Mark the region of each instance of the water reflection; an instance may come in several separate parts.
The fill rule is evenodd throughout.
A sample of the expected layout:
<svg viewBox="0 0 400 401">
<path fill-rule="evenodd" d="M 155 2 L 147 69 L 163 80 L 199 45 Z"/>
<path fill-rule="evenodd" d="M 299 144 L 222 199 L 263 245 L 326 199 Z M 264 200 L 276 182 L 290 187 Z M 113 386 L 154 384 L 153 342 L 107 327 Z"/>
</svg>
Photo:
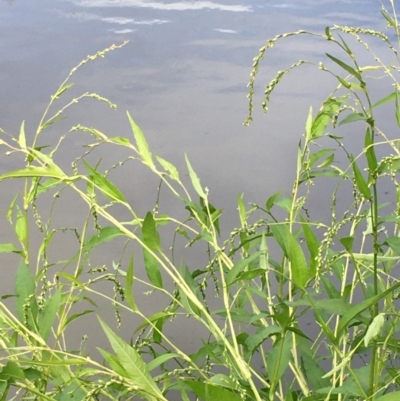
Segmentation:
<svg viewBox="0 0 400 401">
<path fill-rule="evenodd" d="M 252 7 L 248 5 L 226 5 L 209 1 L 204 1 L 186 2 L 188 1 L 169 3 L 149 2 L 142 0 L 70 0 L 74 5 L 85 7 L 131 7 L 148 8 L 160 10 L 172 10 L 176 11 L 197 10 L 201 10 L 205 9 L 238 12 L 247 12 L 252 11 Z"/>
</svg>

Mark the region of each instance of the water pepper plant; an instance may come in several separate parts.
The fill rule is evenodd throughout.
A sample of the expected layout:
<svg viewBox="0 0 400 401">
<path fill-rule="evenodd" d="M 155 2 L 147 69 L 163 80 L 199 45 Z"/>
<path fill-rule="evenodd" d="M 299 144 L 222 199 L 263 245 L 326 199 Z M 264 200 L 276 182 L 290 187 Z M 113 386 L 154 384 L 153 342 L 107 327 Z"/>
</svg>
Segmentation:
<svg viewBox="0 0 400 401">
<path fill-rule="evenodd" d="M 16 237 L 0 245 L 2 254 L 14 254 L 18 263 L 7 271 L 16 276 L 14 290 L 2 295 L 0 306 L 0 400 L 123 400 L 284 401 L 396 401 L 400 399 L 400 326 L 398 309 L 400 244 L 399 229 L 400 193 L 398 182 L 400 155 L 399 59 L 398 52 L 400 35 L 394 0 L 387 4 L 381 3 L 381 14 L 387 24 L 387 33 L 369 29 L 335 25 L 318 34 L 303 30 L 279 35 L 267 41 L 254 59 L 249 85 L 249 114 L 245 124 L 252 123 L 256 79 L 263 57 L 282 40 L 305 34 L 325 43 L 327 53 L 323 60 L 297 60 L 267 83 L 262 108 L 267 112 L 270 98 L 282 79 L 298 67 L 308 65 L 334 77 L 336 85 L 317 111 L 310 109 L 299 144 L 292 190 L 275 192 L 261 205 L 247 202 L 243 194 L 239 194 L 237 227 L 224 239 L 220 225 L 221 207 L 211 203 L 209 194 L 186 155 L 190 184 L 186 186 L 174 164 L 152 153 L 141 129 L 128 112 L 132 132 L 124 136 L 112 136 L 85 125 L 74 125 L 50 145 L 42 141 L 44 131 L 57 129 L 69 108 L 87 97 L 116 106 L 94 92 L 66 99 L 72 86 L 71 78 L 78 69 L 122 45 L 114 45 L 83 60 L 69 75 L 52 97 L 33 136 L 26 134 L 24 122 L 16 136 L 1 132 L 2 157 L 14 158 L 21 166 L 1 173 L 2 194 L 11 182 L 24 183 L 3 212 L 4 223 L 11 227 Z M 117 174 L 145 168 L 159 181 L 158 194 L 167 192 L 176 200 L 176 215 L 164 214 L 160 196 L 143 216 L 114 182 Z M 110 350 L 99 347 L 91 334 L 91 353 L 85 349 L 86 334 L 78 348 L 71 346 L 78 322 L 91 319 L 109 341 Z M 68 230 L 57 225 L 58 205 L 73 195 L 86 218 Z M 77 132 L 89 138 L 80 155 L 71 159 L 71 168 L 57 163 L 59 153 L 69 154 L 67 137 Z M 195 349 L 187 350 L 169 335 L 171 326 L 198 327 Z M 68 232 L 73 234 L 72 252 L 67 259 L 52 250 L 58 239 L 63 241 Z M 98 157 L 112 147 L 130 155 L 110 165 Z M 111 263 L 95 263 L 97 251 L 116 243 Z M 115 327 L 129 325 L 133 318 L 139 322 L 128 337 Z M 323 219 L 314 216 L 315 199 L 327 209 Z M 200 252 L 204 255 L 201 266 L 188 255 Z M 394 194 L 390 202 L 382 203 L 382 191 Z M 104 304 L 112 306 L 113 316 L 109 314 Z M 390 132 L 383 131 L 390 119 Z M 179 255 L 183 242 L 187 249 Z M 370 56 L 371 63 L 360 62 Z"/>
</svg>

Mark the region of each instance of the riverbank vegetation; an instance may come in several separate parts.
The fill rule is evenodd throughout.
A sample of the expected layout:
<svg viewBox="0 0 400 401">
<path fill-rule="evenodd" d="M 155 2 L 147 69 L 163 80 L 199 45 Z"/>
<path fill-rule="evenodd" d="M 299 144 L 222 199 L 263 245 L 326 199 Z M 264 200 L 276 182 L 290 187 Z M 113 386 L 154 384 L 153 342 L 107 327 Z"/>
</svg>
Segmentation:
<svg viewBox="0 0 400 401">
<path fill-rule="evenodd" d="M 283 40 L 297 40 L 292 36 L 309 35 L 326 44 L 326 56 L 320 60 L 296 60 L 266 85 L 263 107 L 266 112 L 274 90 L 289 72 L 306 65 L 334 77 L 337 84 L 318 110 L 310 109 L 298 147 L 297 164 L 291 192 L 276 192 L 258 206 L 239 194 L 237 227 L 224 239 L 220 223 L 223 205 L 212 204 L 207 190 L 186 155 L 187 181 L 172 163 L 153 153 L 132 115 L 127 115 L 132 131 L 124 137 L 106 134 L 95 128 L 77 124 L 50 145 L 41 140 L 49 129 L 57 130 L 70 107 L 88 97 L 115 106 L 97 93 L 87 93 L 68 99 L 72 86 L 71 79 L 77 70 L 121 46 L 114 46 L 90 56 L 74 68 L 53 96 L 33 137 L 26 135 L 24 122 L 15 136 L 3 132 L 0 141 L 2 155 L 13 168 L 0 174 L 2 194 L 12 181 L 24 184 L 3 212 L 3 224 L 10 224 L 17 240 L 0 244 L 2 255 L 18 254 L 19 266 L 7 266 L 7 274 L 15 274 L 15 289 L 2 295 L 0 306 L 0 399 L 53 400 L 172 400 L 365 401 L 397 401 L 400 397 L 400 316 L 398 311 L 400 243 L 399 230 L 400 192 L 397 175 L 400 168 L 400 87 L 397 78 L 400 66 L 398 54 L 400 32 L 393 0 L 380 11 L 387 24 L 387 32 L 335 25 L 318 34 L 304 31 L 281 34 L 268 41 L 255 58 L 249 84 L 249 114 L 246 124 L 251 123 L 257 74 L 265 55 Z M 114 177 L 128 178 L 138 169 L 148 169 L 159 181 L 158 194 L 167 194 L 177 202 L 177 214 L 163 214 L 162 196 L 141 215 L 130 198 L 119 189 Z M 70 160 L 70 167 L 59 165 L 58 154 L 68 155 L 68 136 L 77 132 L 90 138 L 79 156 Z M 81 208 L 87 217 L 68 228 L 58 226 L 59 203 Z M 98 155 L 109 153 L 109 148 L 122 150 L 128 156 L 109 166 Z M 53 251 L 54 245 L 64 241 L 68 232 L 73 238 L 70 255 L 66 258 Z M 184 348 L 181 340 L 168 334 L 175 328 L 191 336 L 193 350 Z M 100 263 L 96 253 L 106 246 L 113 263 Z M 326 204 L 327 215 L 315 218 L 312 204 Z M 108 338 L 109 349 L 96 345 L 97 334 Z M 129 335 L 115 327 L 130 327 L 132 321 L 138 322 Z M 84 333 L 89 320 L 97 333 Z M 197 263 L 199 250 L 204 256 L 201 268 Z M 141 197 L 132 179 L 135 198 Z M 83 336 L 80 344 L 75 342 L 78 331 Z M 379 95 L 381 88 L 388 88 L 384 97 Z"/>
</svg>

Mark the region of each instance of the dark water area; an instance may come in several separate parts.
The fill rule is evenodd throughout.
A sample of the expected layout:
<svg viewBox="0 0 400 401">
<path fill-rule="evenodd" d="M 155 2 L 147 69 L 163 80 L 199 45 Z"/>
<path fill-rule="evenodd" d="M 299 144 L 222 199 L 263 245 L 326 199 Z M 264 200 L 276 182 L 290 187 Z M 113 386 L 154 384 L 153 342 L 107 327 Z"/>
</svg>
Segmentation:
<svg viewBox="0 0 400 401">
<path fill-rule="evenodd" d="M 222 223 L 224 237 L 240 222 L 237 216 L 237 193 L 244 192 L 246 201 L 263 204 L 269 196 L 281 189 L 289 190 L 295 173 L 297 145 L 302 134 L 310 105 L 316 110 L 336 85 L 334 78 L 306 65 L 284 78 L 273 96 L 268 116 L 263 116 L 260 105 L 265 84 L 280 70 L 300 59 L 310 59 L 317 63 L 326 59 L 327 43 L 302 36 L 283 41 L 270 50 L 262 64 L 256 88 L 254 122 L 248 127 L 243 126 L 248 108 L 246 88 L 254 57 L 266 40 L 280 33 L 303 29 L 323 34 L 325 26 L 335 24 L 385 29 L 385 24 L 379 16 L 379 1 L 298 0 L 290 2 L 259 0 L 171 1 L 159 0 L 16 0 L 0 2 L 0 128 L 16 136 L 22 120 L 26 121 L 27 136 L 32 136 L 51 95 L 73 67 L 86 56 L 111 45 L 130 41 L 125 47 L 84 66 L 71 80 L 77 84 L 70 93 L 95 92 L 119 105 L 115 112 L 105 105 L 87 101 L 68 111 L 68 120 L 63 129 L 79 123 L 97 128 L 111 135 L 132 136 L 126 114 L 127 109 L 143 130 L 153 152 L 173 162 L 181 171 L 185 171 L 184 152 L 188 155 L 203 184 L 209 188 L 212 203 L 225 210 Z M 131 197 L 141 215 L 154 207 L 158 182 L 141 169 L 136 172 L 126 169 L 124 174 L 113 177 L 121 191 Z M 67 212 L 76 200 L 72 197 L 66 199 L 54 223 L 63 226 L 73 226 L 83 219 L 87 210 Z M 74 133 L 68 140 L 69 150 L 57 157 L 61 164 L 69 165 L 72 157 L 89 138 Z M 0 286 L 1 294 L 12 286 L 14 257 L 6 256 L 0 270 L 8 277 Z M 43 135 L 43 143 L 56 143 L 59 132 L 55 129 Z M 116 161 L 126 156 L 122 154 L 98 154 L 99 158 Z M 8 171 L 13 164 L 4 158 L 0 162 L 0 172 Z M 57 245 L 57 252 L 69 253 L 65 240 Z M 166 196 L 164 210 L 170 212 L 173 205 Z M 190 331 L 182 341 L 183 346 L 191 341 Z M 8 197 L 12 196 L 17 187 L 10 184 Z M 6 242 L 7 231 L 2 231 L 1 242 Z"/>
</svg>

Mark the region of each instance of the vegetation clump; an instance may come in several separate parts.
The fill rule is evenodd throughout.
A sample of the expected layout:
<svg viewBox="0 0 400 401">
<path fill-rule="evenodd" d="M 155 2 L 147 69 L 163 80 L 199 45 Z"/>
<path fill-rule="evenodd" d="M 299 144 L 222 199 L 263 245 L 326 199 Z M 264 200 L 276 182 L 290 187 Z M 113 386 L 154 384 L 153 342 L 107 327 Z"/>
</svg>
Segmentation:
<svg viewBox="0 0 400 401">
<path fill-rule="evenodd" d="M 400 193 L 397 174 L 400 170 L 400 140 L 394 133 L 386 134 L 381 126 L 387 124 L 387 115 L 382 117 L 382 108 L 389 112 L 395 126 L 400 127 L 400 85 L 396 78 L 400 67 L 398 52 L 400 33 L 393 0 L 388 8 L 382 4 L 381 13 L 392 33 L 335 25 L 321 34 L 300 31 L 279 35 L 268 41 L 255 58 L 249 84 L 249 114 L 246 124 L 252 121 L 254 89 L 259 66 L 267 51 L 281 40 L 295 35 L 311 35 L 344 54 L 340 59 L 327 52 L 325 61 L 299 60 L 280 72 L 266 85 L 263 107 L 267 112 L 270 97 L 285 75 L 303 64 L 310 64 L 335 78 L 337 85 L 316 113 L 311 109 L 298 147 L 297 164 L 291 193 L 276 192 L 262 205 L 246 204 L 243 194 L 238 195 L 239 226 L 226 238 L 221 238 L 220 217 L 223 211 L 209 202 L 209 194 L 186 156 L 191 188 L 185 186 L 175 165 L 152 153 L 142 131 L 128 112 L 133 137 L 109 136 L 95 128 L 78 125 L 68 131 L 90 134 L 91 141 L 79 157 L 71 161 L 71 172 L 55 161 L 66 145 L 65 134 L 52 146 L 41 144 L 42 132 L 58 125 L 68 108 L 87 96 L 114 105 L 96 93 L 86 93 L 68 100 L 53 114 L 52 109 L 70 93 L 70 78 L 82 65 L 122 46 L 112 46 L 83 60 L 69 75 L 52 97 L 32 141 L 28 140 L 23 122 L 18 136 L 13 137 L 2 131 L 0 144 L 7 156 L 25 164 L 0 176 L 2 189 L 12 180 L 24 183 L 22 193 L 15 196 L 5 213 L 18 241 L 0 244 L 0 252 L 19 254 L 20 262 L 15 274 L 15 289 L 12 295 L 3 294 L 0 305 L 0 400 L 14 399 L 57 400 L 147 400 L 262 401 L 396 401 L 400 399 L 400 315 L 398 311 L 400 243 L 399 229 Z M 159 201 L 142 217 L 110 177 L 133 163 L 140 163 L 160 180 L 159 190 L 168 191 L 187 214 L 184 220 L 160 213 L 162 206 Z M 54 223 L 58 203 L 75 195 L 88 217 L 68 231 L 74 234 L 76 247 L 66 260 L 60 260 L 51 247 L 67 231 Z M 82 343 L 78 349 L 70 346 L 78 322 L 97 315 L 96 323 L 108 339 L 113 352 L 98 348 L 88 355 Z M 169 328 L 182 323 L 199 328 L 198 349 L 187 351 L 169 336 Z M 319 187 L 331 183 L 328 221 L 315 220 L 310 205 L 315 194 L 322 199 Z M 127 151 L 130 157 L 112 165 L 92 161 L 96 150 L 112 146 Z M 140 321 L 130 339 L 124 339 L 113 330 L 103 302 L 112 306 L 118 325 L 127 324 L 133 316 Z M 202 249 L 208 259 L 201 268 L 192 267 L 189 257 L 183 261 L 177 250 L 177 242 L 186 241 L 187 252 Z M 112 265 L 91 263 L 106 243 L 122 243 L 121 254 L 115 254 Z M 378 37 L 391 52 L 390 64 L 378 56 L 383 46 L 372 47 L 368 41 Z M 382 87 L 388 79 L 391 88 L 384 98 L 374 98 L 377 79 Z M 381 203 L 383 189 L 392 191 L 396 196 L 392 203 Z M 359 62 L 361 49 L 371 56 L 372 65 Z M 147 314 L 146 303 L 159 309 Z M 352 128 L 351 139 L 346 134 L 347 126 Z M 109 295 L 105 283 L 114 286 Z M 144 298 L 143 287 L 150 291 Z"/>
</svg>

